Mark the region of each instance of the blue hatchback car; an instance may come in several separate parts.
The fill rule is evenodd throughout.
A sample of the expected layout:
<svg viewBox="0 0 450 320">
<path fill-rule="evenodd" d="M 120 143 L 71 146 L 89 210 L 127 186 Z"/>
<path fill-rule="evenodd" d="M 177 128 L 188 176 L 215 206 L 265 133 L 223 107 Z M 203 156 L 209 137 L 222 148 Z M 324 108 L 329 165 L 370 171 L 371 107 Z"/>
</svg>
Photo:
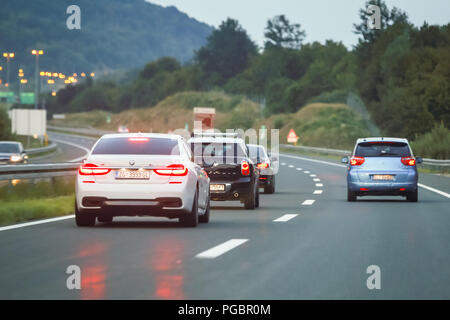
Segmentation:
<svg viewBox="0 0 450 320">
<path fill-rule="evenodd" d="M 342 158 L 342 162 L 348 164 L 347 187 L 348 201 L 356 201 L 357 196 L 380 195 L 396 195 L 406 197 L 408 201 L 417 202 L 418 198 L 418 172 L 415 164 L 423 163 L 420 157 L 414 157 L 407 139 L 393 138 L 384 138 L 368 138 L 358 139 L 352 154 L 350 158 L 346 157 Z"/>
</svg>

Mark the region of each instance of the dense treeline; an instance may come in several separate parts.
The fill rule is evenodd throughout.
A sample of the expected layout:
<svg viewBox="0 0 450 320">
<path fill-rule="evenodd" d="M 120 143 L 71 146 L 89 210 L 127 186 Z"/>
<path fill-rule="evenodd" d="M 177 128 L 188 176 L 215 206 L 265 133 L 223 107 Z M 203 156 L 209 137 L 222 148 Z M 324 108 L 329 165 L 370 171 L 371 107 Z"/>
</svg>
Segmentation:
<svg viewBox="0 0 450 320">
<path fill-rule="evenodd" d="M 164 8 L 142 0 L 59 0 L 55 1 L 43 0 L 2 0 L 0 10 L 0 52 L 16 52 L 12 67 L 23 68 L 27 77 L 32 77 L 34 73 L 34 57 L 29 53 L 33 49 L 44 49 L 44 55 L 40 64 L 42 70 L 71 74 L 75 72 L 107 71 L 123 68 L 141 67 L 149 61 L 164 56 L 172 56 L 182 61 L 190 60 L 195 50 L 205 44 L 207 36 L 212 32 L 212 28 L 189 17 L 174 7 Z M 81 29 L 69 30 L 66 25 L 67 18 L 66 9 L 71 5 L 79 5 L 81 13 Z M 11 75 L 16 74 L 16 70 L 12 70 Z"/>
<path fill-rule="evenodd" d="M 259 51 L 238 22 L 232 19 L 225 20 L 209 37 L 205 46 L 198 50 L 192 63 L 182 65 L 174 58 L 163 58 L 149 63 L 130 84 L 121 85 L 112 81 L 94 83 L 90 80 L 75 86 L 70 86 L 58 92 L 57 97 L 50 100 L 50 112 L 66 112 L 99 109 L 114 111 L 155 105 L 166 97 L 180 91 L 220 89 L 230 93 L 243 94 L 251 98 L 265 99 L 267 115 L 296 112 L 308 102 L 345 102 L 348 92 L 357 92 L 366 104 L 374 120 L 384 135 L 404 136 L 411 139 L 430 130 L 440 124 L 448 129 L 450 122 L 450 24 L 443 26 L 431 26 L 427 24 L 417 27 L 409 23 L 407 14 L 396 8 L 389 10 L 382 0 L 370 1 L 382 8 L 383 23 L 380 30 L 368 30 L 365 10 L 361 10 L 361 23 L 355 25 L 355 31 L 360 37 L 355 49 L 349 50 L 341 43 L 329 40 L 324 43 L 302 43 L 305 32 L 299 24 L 290 23 L 285 16 L 278 16 L 268 21 L 265 34 L 267 40 L 263 49 Z"/>
</svg>

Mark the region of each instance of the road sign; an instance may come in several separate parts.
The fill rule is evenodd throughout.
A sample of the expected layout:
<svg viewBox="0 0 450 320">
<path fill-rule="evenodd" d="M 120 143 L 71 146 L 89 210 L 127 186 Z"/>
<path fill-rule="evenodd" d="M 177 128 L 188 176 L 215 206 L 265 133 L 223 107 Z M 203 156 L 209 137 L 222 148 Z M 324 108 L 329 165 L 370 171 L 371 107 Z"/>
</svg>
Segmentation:
<svg viewBox="0 0 450 320">
<path fill-rule="evenodd" d="M 290 143 L 295 143 L 297 142 L 299 138 L 296 134 L 294 130 L 295 129 L 291 129 L 288 134 L 287 137 L 287 142 Z"/>
</svg>

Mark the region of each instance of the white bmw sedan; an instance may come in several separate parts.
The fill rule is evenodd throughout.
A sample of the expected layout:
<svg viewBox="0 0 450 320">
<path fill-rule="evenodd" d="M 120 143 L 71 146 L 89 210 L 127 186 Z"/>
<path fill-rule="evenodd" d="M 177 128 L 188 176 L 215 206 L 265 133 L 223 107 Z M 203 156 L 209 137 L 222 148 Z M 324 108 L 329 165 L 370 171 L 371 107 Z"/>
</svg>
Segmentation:
<svg viewBox="0 0 450 320">
<path fill-rule="evenodd" d="M 199 166 L 193 162 L 190 149 L 183 138 L 177 135 L 163 134 L 127 134 L 107 134 L 100 138 L 96 143 L 78 171 L 76 182 L 76 196 L 75 207 L 76 225 L 81 226 L 94 226 L 97 218 L 99 222 L 111 222 L 114 216 L 161 216 L 173 219 L 178 218 L 183 225 L 191 227 L 197 226 L 198 222 L 209 222 L 210 208 L 209 178 L 206 172 Z"/>
</svg>

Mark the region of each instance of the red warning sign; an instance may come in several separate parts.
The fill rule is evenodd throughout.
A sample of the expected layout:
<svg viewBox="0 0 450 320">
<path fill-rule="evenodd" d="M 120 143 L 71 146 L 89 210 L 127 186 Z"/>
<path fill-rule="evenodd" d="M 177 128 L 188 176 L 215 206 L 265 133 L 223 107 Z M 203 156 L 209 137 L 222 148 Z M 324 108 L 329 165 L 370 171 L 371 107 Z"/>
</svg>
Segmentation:
<svg viewBox="0 0 450 320">
<path fill-rule="evenodd" d="M 297 142 L 299 138 L 296 134 L 294 130 L 295 129 L 291 129 L 288 134 L 287 137 L 287 142 L 290 143 L 295 143 Z"/>
</svg>

